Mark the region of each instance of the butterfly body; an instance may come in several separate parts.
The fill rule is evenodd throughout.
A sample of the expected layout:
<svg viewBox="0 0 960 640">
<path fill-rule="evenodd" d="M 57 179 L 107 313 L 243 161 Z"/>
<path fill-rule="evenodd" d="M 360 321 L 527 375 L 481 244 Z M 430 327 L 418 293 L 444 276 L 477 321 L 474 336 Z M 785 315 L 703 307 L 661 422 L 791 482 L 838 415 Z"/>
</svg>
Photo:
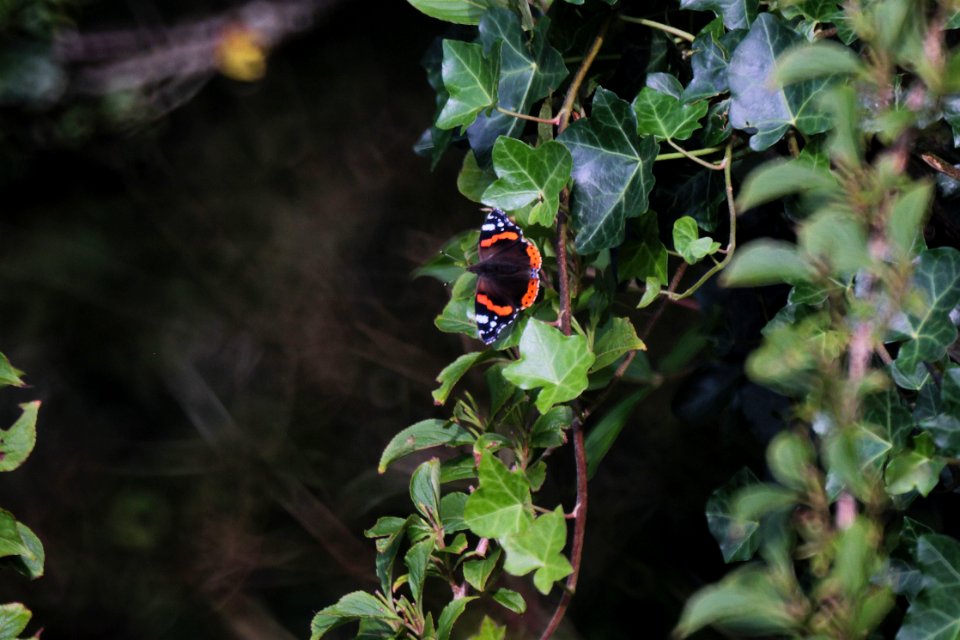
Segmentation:
<svg viewBox="0 0 960 640">
<path fill-rule="evenodd" d="M 521 310 L 529 307 L 536 301 L 540 286 L 541 255 L 535 245 L 524 237 L 521 229 L 506 217 L 502 211 L 495 209 L 488 214 L 481 228 L 478 250 L 479 262 L 467 268 L 478 276 L 475 304 L 475 315 L 480 339 L 486 344 L 492 344 L 504 329 L 513 323 Z"/>
</svg>

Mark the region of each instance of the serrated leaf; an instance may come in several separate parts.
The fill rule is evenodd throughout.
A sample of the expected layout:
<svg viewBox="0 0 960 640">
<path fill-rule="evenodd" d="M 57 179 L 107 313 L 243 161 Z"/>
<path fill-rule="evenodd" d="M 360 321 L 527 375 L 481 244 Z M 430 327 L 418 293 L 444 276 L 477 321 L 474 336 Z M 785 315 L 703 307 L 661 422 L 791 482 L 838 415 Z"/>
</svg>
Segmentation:
<svg viewBox="0 0 960 640">
<path fill-rule="evenodd" d="M 695 264 L 705 257 L 714 253 L 719 250 L 720 244 L 709 237 L 700 238 L 698 225 L 695 219 L 687 215 L 676 220 L 673 229 L 673 238 L 675 249 L 688 264 Z"/>
<path fill-rule="evenodd" d="M 542 515 L 526 528 L 502 538 L 501 542 L 506 554 L 504 570 L 513 575 L 522 576 L 534 570 L 534 586 L 543 594 L 549 593 L 553 583 L 569 575 L 573 571 L 569 561 L 561 553 L 566 541 L 566 521 L 561 508 L 557 507 L 553 512 Z"/>
<path fill-rule="evenodd" d="M 896 360 L 897 366 L 906 371 L 913 370 L 919 363 L 936 361 L 943 357 L 947 347 L 957 339 L 957 328 L 950 319 L 950 313 L 960 302 L 960 252 L 953 248 L 943 247 L 922 252 L 914 276 L 915 286 L 925 294 L 925 308 L 921 313 L 911 312 L 906 313 L 905 329 L 909 338 L 901 347 Z"/>
<path fill-rule="evenodd" d="M 932 458 L 914 451 L 905 451 L 893 457 L 889 462 L 884 471 L 886 490 L 890 495 L 900 495 L 915 490 L 923 496 L 927 496 L 939 482 L 939 475 L 945 464 L 943 460 Z"/>
<path fill-rule="evenodd" d="M 461 426 L 446 420 L 429 419 L 411 425 L 394 436 L 383 451 L 378 467 L 379 473 L 383 473 L 387 467 L 398 459 L 415 452 L 441 445 L 453 447 L 473 443 L 475 438 L 470 432 Z"/>
<path fill-rule="evenodd" d="M 29 456 L 35 446 L 36 438 L 36 424 L 40 401 L 33 401 L 19 405 L 22 412 L 19 418 L 6 430 L 0 430 L 0 472 L 13 470 L 19 467 Z"/>
<path fill-rule="evenodd" d="M 504 377 L 521 389 L 540 389 L 536 402 L 537 409 L 545 414 L 552 406 L 578 397 L 588 386 L 587 372 L 594 361 L 594 354 L 590 351 L 586 338 L 578 335 L 564 336 L 558 329 L 538 320 L 530 320 L 520 338 L 520 358 L 503 369 Z"/>
<path fill-rule="evenodd" d="M 382 602 L 369 593 L 357 591 L 345 595 L 334 605 L 324 608 L 315 615 L 311 624 L 311 640 L 318 640 L 330 630 L 343 624 L 356 620 L 372 619 L 389 623 L 402 624 L 401 619 Z"/>
<path fill-rule="evenodd" d="M 728 30 L 739 29 L 747 29 L 757 16 L 759 0 L 681 0 L 680 5 L 682 9 L 704 11 L 710 10 L 723 19 L 723 24 Z"/>
<path fill-rule="evenodd" d="M 0 605 L 0 640 L 13 640 L 17 638 L 21 632 L 25 629 L 31 618 L 33 613 L 21 603 L 9 603 Z"/>
<path fill-rule="evenodd" d="M 491 6 L 503 5 L 503 3 L 496 0 L 407 0 L 414 8 L 431 17 L 456 24 L 473 25 L 478 24 L 483 13 Z"/>
<path fill-rule="evenodd" d="M 437 624 L 437 640 L 449 640 L 454 625 L 462 614 L 468 604 L 477 598 L 473 596 L 456 599 L 447 604 L 442 611 Z"/>
<path fill-rule="evenodd" d="M 731 53 L 747 32 L 743 30 L 735 30 L 719 38 L 709 27 L 702 30 L 691 45 L 692 54 L 690 60 L 693 78 L 683 92 L 681 98 L 686 102 L 716 96 L 729 90 L 727 70 Z"/>
<path fill-rule="evenodd" d="M 487 582 L 498 562 L 501 555 L 501 551 L 499 547 L 493 547 L 484 558 L 466 561 L 463 566 L 464 579 L 475 589 L 480 592 L 484 591 Z"/>
<path fill-rule="evenodd" d="M 567 441 L 563 431 L 571 425 L 573 417 L 573 410 L 568 406 L 555 406 L 537 419 L 531 429 L 530 433 L 529 446 L 535 448 L 547 448 L 560 446 Z"/>
<path fill-rule="evenodd" d="M 814 274 L 813 268 L 797 251 L 796 247 L 789 243 L 777 241 L 757 240 L 738 250 L 730 263 L 721 275 L 721 285 L 729 287 L 761 286 L 786 282 L 794 284 L 810 279 Z"/>
<path fill-rule="evenodd" d="M 480 167 L 472 150 L 465 154 L 457 180 L 457 187 L 459 192 L 471 201 L 480 203 L 484 192 L 497 178 L 496 174 L 492 168 Z"/>
<path fill-rule="evenodd" d="M 588 478 L 594 477 L 600 463 L 610 449 L 625 425 L 635 407 L 649 392 L 650 388 L 646 388 L 634 392 L 621 401 L 606 414 L 590 431 L 586 438 L 584 447 L 587 460 Z"/>
<path fill-rule="evenodd" d="M 522 471 L 510 472 L 495 455 L 486 451 L 482 453 L 479 465 L 479 488 L 469 497 L 464 512 L 465 522 L 472 532 L 480 537 L 499 538 L 526 528 L 532 520 L 532 505 L 528 481 Z"/>
<path fill-rule="evenodd" d="M 482 203 L 506 210 L 514 210 L 535 203 L 528 217 L 530 222 L 551 227 L 559 207 L 559 195 L 569 179 L 572 166 L 572 157 L 563 145 L 555 141 L 547 142 L 535 148 L 515 139 L 501 136 L 494 145 L 493 154 L 494 168 L 498 179 L 483 192 Z"/>
<path fill-rule="evenodd" d="M 442 75 L 444 85 L 449 95 L 448 99 L 436 120 L 436 126 L 441 129 L 451 129 L 458 126 L 466 127 L 473 123 L 479 112 L 497 105 L 497 84 L 498 66 L 497 49 L 487 58 L 481 45 L 453 40 L 444 40 L 442 44 L 443 50 Z"/>
<path fill-rule="evenodd" d="M 593 350 L 595 357 L 594 363 L 589 370 L 590 374 L 612 364 L 624 355 L 632 351 L 648 349 L 646 345 L 637 335 L 635 328 L 629 318 L 613 317 L 598 331 Z"/>
<path fill-rule="evenodd" d="M 618 98 L 615 94 L 600 87 L 594 95 L 590 117 L 577 120 L 557 139 L 570 150 L 573 157 L 573 194 L 572 215 L 576 231 L 575 248 L 582 255 L 617 246 L 624 241 L 626 219 L 644 214 L 648 208 L 648 196 L 654 184 L 652 166 L 657 153 L 657 145 L 652 137 L 638 138 L 636 116 L 628 103 Z"/>
<path fill-rule="evenodd" d="M 518 16 L 508 9 L 496 8 L 485 12 L 479 24 L 480 40 L 486 52 L 500 47 L 500 68 L 497 86 L 498 106 L 514 112 L 528 113 L 533 105 L 558 87 L 568 73 L 561 53 L 550 45 L 547 38 L 550 22 L 549 18 L 543 16 L 529 35 L 524 32 Z M 526 125 L 526 121 L 498 112 L 481 114 L 467 132 L 471 147 L 482 165 L 487 164 L 496 139 L 500 136 L 518 137 Z"/>
<path fill-rule="evenodd" d="M 500 605 L 517 614 L 523 614 L 526 610 L 526 602 L 521 594 L 512 590 L 504 588 L 499 588 L 492 595 L 492 599 Z"/>
<path fill-rule="evenodd" d="M 496 352 L 489 351 L 473 352 L 460 356 L 452 363 L 444 368 L 435 380 L 442 385 L 431 392 L 435 405 L 443 405 L 456 384 L 474 365 L 483 360 L 494 356 Z"/>
<path fill-rule="evenodd" d="M 731 94 L 730 122 L 735 129 L 757 131 L 750 139 L 750 147 L 756 151 L 762 151 L 779 141 L 791 126 L 808 135 L 826 131 L 830 125 L 829 119 L 820 109 L 815 98 L 828 85 L 825 79 L 811 80 L 785 87 L 771 84 L 776 58 L 786 50 L 802 41 L 802 37 L 781 23 L 773 14 L 764 13 L 757 18 L 746 37 L 737 47 L 728 66 L 728 77 Z"/>
<path fill-rule="evenodd" d="M 702 126 L 699 121 L 707 113 L 709 105 L 705 100 L 689 104 L 682 103 L 679 98 L 658 91 L 649 87 L 644 87 L 636 97 L 632 104 L 637 120 L 637 132 L 639 136 L 652 135 L 665 139 L 686 140 L 698 129 Z"/>
</svg>

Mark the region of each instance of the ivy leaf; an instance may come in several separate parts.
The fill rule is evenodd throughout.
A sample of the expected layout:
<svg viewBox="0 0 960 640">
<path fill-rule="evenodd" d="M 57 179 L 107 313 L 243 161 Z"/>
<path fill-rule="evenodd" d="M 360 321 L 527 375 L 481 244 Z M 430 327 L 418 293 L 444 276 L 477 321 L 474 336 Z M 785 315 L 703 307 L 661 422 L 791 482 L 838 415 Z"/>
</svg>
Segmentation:
<svg viewBox="0 0 960 640">
<path fill-rule="evenodd" d="M 676 221 L 673 228 L 673 237 L 675 249 L 688 264 L 694 264 L 719 250 L 721 244 L 708 237 L 700 238 L 697 222 L 694 218 L 685 215 Z"/>
<path fill-rule="evenodd" d="M 550 22 L 549 18 L 543 17 L 528 35 L 524 32 L 518 16 L 508 9 L 495 8 L 485 12 L 479 23 L 480 42 L 486 52 L 500 49 L 500 66 L 497 84 L 498 105 L 507 110 L 527 114 L 535 102 L 545 97 L 560 85 L 568 73 L 561 53 L 549 45 L 547 38 Z M 499 136 L 518 137 L 526 124 L 523 120 L 498 112 L 481 114 L 467 132 L 470 145 L 481 164 L 488 164 L 493 145 Z"/>
<path fill-rule="evenodd" d="M 648 87 L 643 88 L 634 100 L 632 105 L 637 119 L 637 135 L 654 135 L 664 139 L 681 140 L 689 139 L 693 132 L 701 127 L 699 120 L 705 116 L 710 106 L 705 100 L 685 105 L 678 98 Z"/>
<path fill-rule="evenodd" d="M 722 17 L 724 26 L 729 30 L 750 28 L 751 23 L 757 18 L 759 0 L 681 0 L 680 5 L 682 9 L 704 11 L 711 10 L 717 15 Z"/>
<path fill-rule="evenodd" d="M 507 210 L 514 210 L 536 202 L 529 214 L 529 222 L 552 227 L 559 205 L 559 194 L 569 179 L 572 166 L 572 157 L 563 145 L 552 140 L 534 148 L 519 140 L 502 136 L 497 141 L 493 150 L 493 164 L 498 179 L 485 190 L 482 197 L 482 203 Z"/>
<path fill-rule="evenodd" d="M 578 397 L 588 386 L 587 372 L 595 359 L 589 348 L 585 337 L 577 335 L 565 336 L 557 329 L 541 321 L 531 319 L 520 338 L 520 359 L 503 369 L 504 377 L 521 389 L 541 389 L 536 401 L 536 406 L 541 413 L 545 413 L 554 405 Z"/>
<path fill-rule="evenodd" d="M 479 467 L 479 488 L 469 497 L 464 512 L 464 518 L 467 525 L 474 534 L 487 538 L 501 538 L 526 528 L 532 520 L 532 506 L 529 483 L 522 471 L 510 472 L 494 454 L 484 451 L 481 456 Z"/>
<path fill-rule="evenodd" d="M 18 637 L 21 632 L 25 629 L 31 618 L 33 613 L 21 603 L 9 603 L 0 605 L 0 640 L 12 640 Z"/>
<path fill-rule="evenodd" d="M 0 472 L 13 470 L 19 467 L 27 458 L 33 450 L 36 440 L 36 424 L 37 416 L 41 401 L 33 401 L 19 405 L 22 412 L 20 416 L 8 430 L 0 430 Z"/>
<path fill-rule="evenodd" d="M 774 15 L 765 12 L 754 23 L 745 39 L 738 45 L 732 56 L 728 69 L 728 76 L 731 94 L 730 120 L 733 128 L 757 132 L 750 138 L 750 147 L 758 152 L 766 149 L 781 139 L 792 125 L 807 135 L 823 132 L 829 128 L 830 120 L 817 106 L 816 96 L 827 87 L 827 80 L 822 78 L 798 83 L 788 87 L 771 86 L 771 75 L 774 71 L 777 56 L 787 49 L 803 40 L 801 36 L 779 22 Z"/>
<path fill-rule="evenodd" d="M 458 126 L 466 127 L 473 123 L 480 112 L 497 104 L 497 84 L 498 62 L 496 51 L 488 58 L 484 56 L 483 45 L 445 39 L 442 44 L 443 49 L 442 76 L 444 85 L 449 95 L 448 99 L 436 120 L 436 126 L 441 129 L 451 129 Z"/>
<path fill-rule="evenodd" d="M 939 588 L 923 591 L 918 598 L 911 602 L 903 622 L 896 636 L 896 640 L 954 640 L 960 636 L 960 599 L 956 590 Z"/>
<path fill-rule="evenodd" d="M 484 591 L 487 581 L 492 574 L 501 555 L 501 550 L 495 547 L 487 553 L 486 557 L 479 559 L 466 561 L 463 565 L 463 569 L 464 579 L 475 589 L 480 592 Z"/>
<path fill-rule="evenodd" d="M 484 168 L 479 166 L 476 157 L 472 151 L 468 151 L 465 155 L 457 179 L 457 187 L 459 192 L 471 201 L 480 203 L 484 192 L 497 178 L 492 168 Z"/>
<path fill-rule="evenodd" d="M 571 151 L 574 166 L 572 176 L 574 181 L 572 214 L 576 229 L 575 249 L 579 254 L 589 254 L 621 244 L 624 240 L 626 219 L 644 214 L 648 208 L 648 196 L 654 184 L 652 167 L 658 146 L 652 137 L 638 138 L 636 116 L 629 104 L 601 87 L 594 95 L 590 117 L 581 119 L 574 123 L 557 139 Z"/>
<path fill-rule="evenodd" d="M 507 554 L 504 566 L 505 571 L 513 575 L 522 576 L 534 570 L 534 585 L 543 594 L 548 594 L 554 582 L 563 578 L 572 573 L 572 568 L 568 560 L 561 553 L 566 541 L 566 521 L 561 507 L 558 506 L 553 512 L 540 516 L 527 528 L 502 539 L 501 543 Z"/>
<path fill-rule="evenodd" d="M 345 595 L 334 605 L 324 608 L 315 615 L 311 623 L 311 640 L 318 640 L 330 630 L 336 627 L 354 620 L 374 620 L 389 623 L 402 624 L 402 620 L 382 602 L 369 593 L 356 591 Z"/>
<path fill-rule="evenodd" d="M 940 459 L 927 456 L 915 451 L 906 451 L 895 456 L 891 459 L 884 470 L 886 490 L 890 495 L 900 495 L 915 490 L 921 495 L 925 497 L 935 488 L 939 481 L 939 475 L 946 463 Z"/>
<path fill-rule="evenodd" d="M 619 249 L 618 277 L 620 282 L 635 279 L 655 278 L 659 283 L 666 285 L 668 281 L 668 256 L 667 249 L 660 240 L 656 216 L 649 215 L 634 221 L 630 228 L 630 236 Z"/>
<path fill-rule="evenodd" d="M 759 526 L 759 520 L 741 518 L 734 510 L 735 496 L 745 487 L 759 484 L 759 480 L 749 469 L 743 468 L 725 484 L 711 494 L 706 506 L 706 516 L 709 530 L 719 546 L 725 563 L 750 560 L 757 551 L 759 544 L 757 533 Z"/>
<path fill-rule="evenodd" d="M 414 8 L 431 17 L 456 24 L 475 25 L 479 23 L 481 17 L 490 6 L 504 5 L 502 1 L 494 0 L 407 0 Z"/>
<path fill-rule="evenodd" d="M 378 467 L 378 473 L 384 473 L 389 465 L 398 459 L 418 451 L 442 445 L 453 447 L 473 443 L 475 438 L 468 430 L 458 424 L 445 420 L 429 419 L 417 423 L 401 431 L 394 436 L 383 451 Z"/>
<path fill-rule="evenodd" d="M 566 442 L 566 435 L 562 432 L 572 424 L 573 412 L 569 406 L 555 406 L 536 420 L 530 431 L 529 446 L 535 448 L 547 448 L 560 446 Z"/>
<path fill-rule="evenodd" d="M 727 70 L 731 54 L 747 32 L 739 29 L 720 37 L 707 26 L 696 38 L 691 46 L 692 54 L 690 60 L 693 78 L 683 92 L 681 98 L 685 102 L 716 96 L 729 90 Z"/>
<path fill-rule="evenodd" d="M 594 346 L 595 361 L 588 371 L 592 373 L 612 364 L 622 356 L 631 351 L 646 350 L 646 345 L 637 335 L 634 327 L 628 318 L 614 317 L 600 330 Z"/>
<path fill-rule="evenodd" d="M 925 309 L 920 313 L 908 312 L 906 316 L 904 329 L 910 339 L 901 346 L 896 361 L 897 367 L 904 371 L 912 371 L 919 363 L 936 361 L 943 357 L 947 348 L 957 339 L 957 329 L 950 318 L 950 313 L 960 302 L 960 252 L 953 248 L 943 247 L 922 252 L 914 277 L 916 286 L 926 294 Z"/>
</svg>

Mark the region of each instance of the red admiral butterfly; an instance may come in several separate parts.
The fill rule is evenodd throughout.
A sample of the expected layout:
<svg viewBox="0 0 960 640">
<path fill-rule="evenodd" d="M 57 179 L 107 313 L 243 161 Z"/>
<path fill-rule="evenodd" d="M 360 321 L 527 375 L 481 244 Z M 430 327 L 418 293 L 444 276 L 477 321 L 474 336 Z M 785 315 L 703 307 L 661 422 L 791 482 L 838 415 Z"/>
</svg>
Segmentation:
<svg viewBox="0 0 960 640">
<path fill-rule="evenodd" d="M 520 310 L 530 307 L 537 299 L 540 286 L 541 255 L 536 246 L 524 237 L 521 229 L 507 218 L 503 211 L 494 208 L 487 216 L 481 227 L 479 246 L 479 262 L 467 269 L 478 275 L 475 303 L 475 315 L 480 339 L 486 344 L 492 344 L 504 329 L 514 322 Z"/>
</svg>

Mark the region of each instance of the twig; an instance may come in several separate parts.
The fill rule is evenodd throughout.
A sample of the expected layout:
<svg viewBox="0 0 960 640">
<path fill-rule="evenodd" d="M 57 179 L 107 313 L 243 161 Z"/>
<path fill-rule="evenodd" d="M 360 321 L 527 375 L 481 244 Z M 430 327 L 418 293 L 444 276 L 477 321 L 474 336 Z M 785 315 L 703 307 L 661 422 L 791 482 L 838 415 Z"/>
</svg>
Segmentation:
<svg viewBox="0 0 960 640">
<path fill-rule="evenodd" d="M 603 23 L 598 33 L 571 82 L 559 114 L 559 133 L 563 132 L 568 126 L 572 111 L 579 89 L 583 82 L 589 69 L 601 48 L 612 17 L 612 13 Z"/>
<path fill-rule="evenodd" d="M 924 162 L 937 171 L 955 180 L 960 180 L 960 169 L 955 167 L 945 160 L 931 153 L 921 153 L 921 158 Z"/>
<path fill-rule="evenodd" d="M 655 157 L 654 161 L 661 161 L 683 159 L 687 159 L 694 155 L 695 157 L 709 155 L 725 149 L 722 147 L 710 147 L 691 151 L 681 150 L 681 153 L 668 153 L 660 154 Z"/>
<path fill-rule="evenodd" d="M 531 121 L 543 124 L 549 124 L 555 126 L 559 124 L 559 116 L 552 119 L 541 118 L 503 108 L 499 106 L 495 109 L 499 112 L 519 119 Z"/>
<path fill-rule="evenodd" d="M 643 25 L 648 27 L 666 32 L 681 38 L 689 42 L 693 42 L 696 38 L 693 34 L 665 24 L 644 18 L 638 18 L 629 16 L 619 15 L 618 17 L 623 21 Z"/>
<path fill-rule="evenodd" d="M 695 154 L 689 153 L 670 139 L 667 137 L 666 142 L 684 157 L 710 170 L 719 171 L 724 169 L 728 160 L 728 156 L 726 154 L 723 161 L 718 164 L 709 163 L 698 158 Z"/>
</svg>

